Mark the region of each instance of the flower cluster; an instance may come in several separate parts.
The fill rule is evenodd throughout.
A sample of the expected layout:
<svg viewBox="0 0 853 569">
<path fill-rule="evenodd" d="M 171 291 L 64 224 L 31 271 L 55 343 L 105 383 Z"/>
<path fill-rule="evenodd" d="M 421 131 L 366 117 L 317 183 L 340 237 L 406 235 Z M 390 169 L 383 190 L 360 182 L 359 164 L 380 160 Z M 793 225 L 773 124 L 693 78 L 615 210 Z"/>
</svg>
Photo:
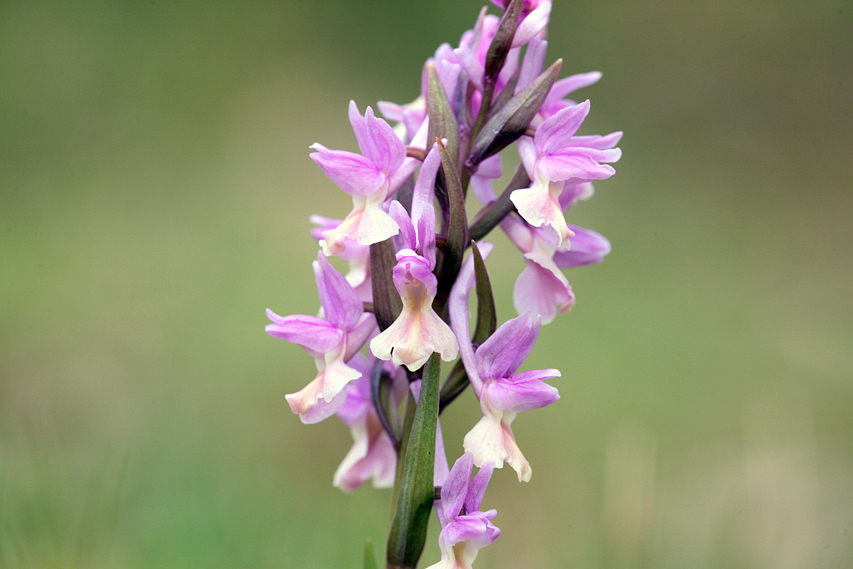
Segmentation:
<svg viewBox="0 0 853 569">
<path fill-rule="evenodd" d="M 428 513 L 434 503 L 441 526 L 439 568 L 469 568 L 479 550 L 501 534 L 491 521 L 497 512 L 478 510 L 493 470 L 509 464 L 520 481 L 530 481 L 532 471 L 510 427 L 519 412 L 547 406 L 559 400 L 558 390 L 545 381 L 560 376 L 558 369 L 519 371 L 533 348 L 541 326 L 572 307 L 576 298 L 562 269 L 600 262 L 611 248 L 604 236 L 566 222 L 567 209 L 593 194 L 592 182 L 610 177 L 622 152 L 616 146 L 622 134 L 596 135 L 578 134 L 590 110 L 590 101 L 576 102 L 571 93 L 598 81 L 600 73 L 585 73 L 558 79 L 561 59 L 545 68 L 550 0 L 492 0 L 502 11 L 499 17 L 482 11 L 473 29 L 464 33 L 456 47 L 444 43 L 424 65 L 420 96 L 411 104 L 378 103 L 384 119 L 350 101 L 348 114 L 360 152 L 330 149 L 316 142 L 311 157 L 337 186 L 352 196 L 353 210 L 342 220 L 312 216 L 320 250 L 313 267 L 321 305 L 318 315 L 279 316 L 268 310 L 268 334 L 302 346 L 316 360 L 317 375 L 305 388 L 286 397 L 291 409 L 307 424 L 336 415 L 351 431 L 354 443 L 335 474 L 333 484 L 348 492 L 371 480 L 375 487 L 395 487 L 396 516 L 388 539 L 388 567 L 414 567 L 422 550 Z M 516 316 L 499 325 L 485 261 L 493 247 L 482 239 L 498 227 L 521 252 L 525 265 L 514 286 Z M 483 414 L 463 439 L 464 453 L 449 470 L 437 415 L 470 385 Z M 502 150 L 515 146 L 521 163 L 499 195 L 494 186 L 502 176 Z M 470 221 L 465 213 L 469 188 L 482 206 Z M 439 360 L 456 363 L 441 383 Z M 328 259 L 337 256 L 348 268 L 344 275 Z M 469 483 L 475 465 L 480 470 Z"/>
</svg>

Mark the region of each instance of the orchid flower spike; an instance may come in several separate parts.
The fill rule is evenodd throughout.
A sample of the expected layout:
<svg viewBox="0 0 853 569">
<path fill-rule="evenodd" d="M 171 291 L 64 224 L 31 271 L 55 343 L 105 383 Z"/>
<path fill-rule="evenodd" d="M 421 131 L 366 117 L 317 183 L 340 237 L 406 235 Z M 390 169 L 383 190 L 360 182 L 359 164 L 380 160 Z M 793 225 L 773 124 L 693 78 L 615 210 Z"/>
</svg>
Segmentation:
<svg viewBox="0 0 853 569">
<path fill-rule="evenodd" d="M 346 397 L 344 389 L 349 382 L 361 377 L 362 373 L 346 364 L 362 347 L 376 326 L 373 314 L 364 313 L 362 302 L 344 276 L 333 267 L 321 251 L 313 266 L 322 307 L 320 317 L 297 315 L 282 317 L 268 309 L 267 314 L 272 322 L 264 328 L 269 335 L 303 346 L 315 359 L 319 374 L 307 386 L 297 393 L 287 395 L 286 398 L 293 412 L 299 415 L 303 423 L 316 423 L 334 414 L 344 405 Z"/>
<path fill-rule="evenodd" d="M 493 471 L 493 464 L 484 464 L 472 481 L 473 459 L 471 453 L 466 453 L 455 462 L 441 488 L 441 499 L 435 503 L 437 514 L 442 528 L 438 538 L 441 551 L 441 560 L 427 569 L 470 569 L 480 550 L 489 545 L 500 535 L 500 530 L 491 521 L 497 514 L 496 510 L 480 511 L 481 503 Z"/>
</svg>

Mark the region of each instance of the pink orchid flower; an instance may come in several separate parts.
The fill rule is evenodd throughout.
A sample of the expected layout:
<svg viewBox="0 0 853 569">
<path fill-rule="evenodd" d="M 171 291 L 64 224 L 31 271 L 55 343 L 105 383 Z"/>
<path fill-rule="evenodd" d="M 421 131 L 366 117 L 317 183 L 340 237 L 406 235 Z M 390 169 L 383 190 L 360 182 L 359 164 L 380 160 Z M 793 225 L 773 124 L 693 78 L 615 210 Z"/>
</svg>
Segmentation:
<svg viewBox="0 0 853 569">
<path fill-rule="evenodd" d="M 374 488 L 387 488 L 393 486 L 397 459 L 396 451 L 390 438 L 382 426 L 373 404 L 370 383 L 370 364 L 358 353 L 350 363 L 362 373 L 362 377 L 346 385 L 347 395 L 345 404 L 337 412 L 338 416 L 350 429 L 354 443 L 335 473 L 333 481 L 334 486 L 348 492 L 355 490 L 372 478 Z M 394 381 L 395 399 L 399 400 L 404 393 L 406 385 L 404 378 L 397 373 L 397 378 L 404 381 Z"/>
<path fill-rule="evenodd" d="M 441 499 L 435 502 L 436 511 L 442 528 L 438 538 L 442 560 L 426 569 L 470 569 L 480 550 L 494 542 L 500 534 L 500 530 L 491 521 L 497 514 L 497 510 L 480 511 L 482 500 L 493 472 L 493 465 L 485 464 L 471 480 L 474 459 L 470 453 L 465 453 L 454 464 L 441 488 Z"/>
<path fill-rule="evenodd" d="M 293 412 L 299 415 L 303 423 L 316 423 L 332 415 L 342 407 L 346 398 L 344 389 L 348 383 L 362 376 L 361 372 L 346 364 L 361 349 L 376 326 L 374 316 L 363 311 L 363 303 L 341 273 L 332 267 L 321 251 L 313 266 L 322 307 L 321 316 L 297 315 L 282 317 L 268 309 L 267 314 L 272 322 L 264 328 L 269 335 L 303 346 L 315 359 L 318 374 L 307 386 L 297 393 L 287 395 L 286 398 Z"/>
<path fill-rule="evenodd" d="M 568 249 L 568 240 L 573 234 L 566 224 L 560 197 L 566 186 L 594 180 L 606 179 L 614 174 L 616 170 L 601 162 L 617 162 L 621 156 L 621 150 L 613 148 L 621 136 L 621 132 L 605 136 L 574 136 L 590 110 L 589 100 L 577 105 L 562 109 L 541 124 L 532 139 L 526 136 L 519 139 L 518 146 L 522 161 L 533 183 L 531 187 L 513 191 L 510 198 L 521 216 L 533 227 L 549 226 L 555 231 L 558 239 L 558 249 Z"/>
<path fill-rule="evenodd" d="M 346 248 L 345 239 L 350 238 L 363 246 L 382 241 L 396 234 L 399 228 L 383 208 L 386 198 L 393 193 L 414 170 L 418 164 L 417 160 L 406 157 L 406 148 L 393 129 L 387 122 L 374 116 L 373 111 L 369 106 L 362 118 L 355 103 L 351 101 L 349 107 L 349 117 L 362 154 L 339 150 L 331 150 L 316 142 L 310 147 L 318 151 L 310 156 L 324 171 L 326 175 L 353 198 L 353 210 L 337 227 L 324 233 L 323 248 L 327 255 L 340 255 Z"/>
</svg>

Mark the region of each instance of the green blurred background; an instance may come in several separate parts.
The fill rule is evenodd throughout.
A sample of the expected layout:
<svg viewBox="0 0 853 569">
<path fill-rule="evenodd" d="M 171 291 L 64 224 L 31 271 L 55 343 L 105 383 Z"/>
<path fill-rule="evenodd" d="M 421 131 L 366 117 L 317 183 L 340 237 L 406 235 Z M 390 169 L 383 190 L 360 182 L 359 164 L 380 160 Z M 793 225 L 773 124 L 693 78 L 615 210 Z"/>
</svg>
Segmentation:
<svg viewBox="0 0 853 569">
<path fill-rule="evenodd" d="M 356 149 L 346 117 L 346 102 L 409 101 L 418 95 L 421 65 L 441 42 L 456 42 L 483 4 L 472 1 L 48 2 L 0 2 L 0 567 L 173 568 L 358 567 L 365 538 L 384 543 L 390 492 L 364 488 L 348 496 L 331 486 L 332 473 L 352 442 L 338 421 L 303 427 L 283 400 L 313 377 L 313 362 L 301 349 L 263 334 L 266 306 L 282 314 L 315 312 L 318 304 L 310 266 L 317 245 L 308 235 L 310 213 L 343 216 L 350 202 L 307 157 L 310 143 Z M 531 483 L 520 486 L 508 470 L 496 475 L 484 505 L 497 508 L 501 539 L 480 553 L 477 568 L 853 568 L 853 308 L 851 302 L 853 223 L 853 7 L 845 0 L 770 2 L 699 1 L 571 2 L 554 2 L 548 60 L 564 57 L 563 75 L 600 69 L 605 79 L 578 94 L 593 101 L 584 134 L 626 131 L 616 177 L 597 184 L 597 197 L 572 209 L 570 220 L 609 236 L 615 249 L 605 263 L 569 272 L 579 304 L 545 329 L 527 366 L 561 368 L 559 405 L 519 416 L 515 436 L 535 469 Z M 509 249 L 489 259 L 502 320 L 513 316 L 510 290 L 524 263 Z M 480 411 L 468 393 L 442 417 L 452 461 Z M 439 559 L 434 519 L 423 565 Z"/>
</svg>

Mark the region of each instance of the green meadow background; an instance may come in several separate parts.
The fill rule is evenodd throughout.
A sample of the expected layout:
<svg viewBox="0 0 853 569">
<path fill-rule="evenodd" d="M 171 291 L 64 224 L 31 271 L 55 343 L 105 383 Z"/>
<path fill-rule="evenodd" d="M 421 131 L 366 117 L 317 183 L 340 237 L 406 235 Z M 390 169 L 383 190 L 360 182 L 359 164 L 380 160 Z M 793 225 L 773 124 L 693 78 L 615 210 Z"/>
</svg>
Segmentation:
<svg viewBox="0 0 853 569">
<path fill-rule="evenodd" d="M 317 253 L 308 215 L 344 216 L 351 202 L 308 158 L 310 143 L 356 150 L 346 115 L 346 103 L 407 102 L 417 97 L 423 59 L 473 25 L 481 1 L 176 1 L 0 1 L 0 568 L 358 568 L 365 539 L 384 544 L 390 492 L 366 487 L 348 495 L 331 486 L 332 474 L 352 442 L 338 420 L 304 427 L 283 399 L 313 378 L 315 364 L 301 349 L 265 335 L 265 307 L 282 314 L 314 313 L 318 304 L 310 263 Z M 568 273 L 579 301 L 573 311 L 544 328 L 527 368 L 559 367 L 560 403 L 516 419 L 516 437 L 535 470 L 530 484 L 519 484 L 508 469 L 496 474 L 483 505 L 497 508 L 502 536 L 477 559 L 478 568 L 828 569 L 853 567 L 853 135 L 853 7 L 845 0 L 751 2 L 687 0 L 554 2 L 548 60 L 564 57 L 563 75 L 600 69 L 604 80 L 577 95 L 593 101 L 583 134 L 626 131 L 616 177 L 596 184 L 596 197 L 571 209 L 570 222 L 596 229 L 613 242 L 607 261 Z M 502 321 L 513 316 L 510 291 L 524 262 L 497 236 L 498 251 L 489 261 Z M 461 453 L 461 438 L 480 416 L 476 401 L 469 392 L 442 416 L 451 461 Z M 439 558 L 434 517 L 422 567 Z"/>
</svg>

